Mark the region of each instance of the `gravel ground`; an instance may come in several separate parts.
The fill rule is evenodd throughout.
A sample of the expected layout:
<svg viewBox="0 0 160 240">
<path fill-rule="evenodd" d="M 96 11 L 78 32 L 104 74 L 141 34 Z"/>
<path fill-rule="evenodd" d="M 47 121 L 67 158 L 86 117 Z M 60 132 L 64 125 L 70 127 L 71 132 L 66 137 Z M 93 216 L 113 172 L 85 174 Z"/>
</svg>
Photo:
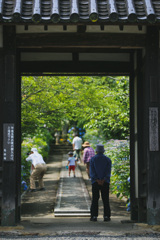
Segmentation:
<svg viewBox="0 0 160 240">
<path fill-rule="evenodd" d="M 57 237 L 58 236 L 52 237 L 48 236 L 44 237 L 13 237 L 4 237 L 6 238 L 1 237 L 1 239 L 15 240 L 15 239 L 19 240 L 23 240 L 23 239 L 27 240 L 31 239 L 42 240 L 91 240 L 95 239 L 100 240 L 115 240 L 119 239 L 126 240 L 150 240 L 155 239 L 159 240 L 160 239 L 160 235 L 159 237 L 155 236 L 142 236 L 144 237 L 139 236 L 135 237 L 136 236 L 125 237 L 127 236 L 108 237 L 104 236 L 94 236 L 94 234 L 91 238 L 91 236 L 72 236 L 74 237 L 68 236 L 70 237 L 65 236 L 61 236 Z"/>
<path fill-rule="evenodd" d="M 160 234 L 158 233 L 154 233 L 136 234 L 127 234 L 114 236 L 104 235 L 102 233 L 98 232 L 84 232 L 66 233 L 58 234 L 56 233 L 52 236 L 47 236 L 49 235 L 43 236 L 39 236 L 39 234 L 30 234 L 18 236 L 16 232 L 11 232 L 6 235 L 6 232 L 4 236 L 3 237 L 3 233 L 0 233 L 0 238 L 1 240 L 5 239 L 10 240 L 16 240 L 14 239 L 21 240 L 27 240 L 31 239 L 40 240 L 81 240 L 91 240 L 95 239 L 100 240 L 115 240 L 119 239 L 126 240 L 145 240 L 160 239 Z"/>
</svg>

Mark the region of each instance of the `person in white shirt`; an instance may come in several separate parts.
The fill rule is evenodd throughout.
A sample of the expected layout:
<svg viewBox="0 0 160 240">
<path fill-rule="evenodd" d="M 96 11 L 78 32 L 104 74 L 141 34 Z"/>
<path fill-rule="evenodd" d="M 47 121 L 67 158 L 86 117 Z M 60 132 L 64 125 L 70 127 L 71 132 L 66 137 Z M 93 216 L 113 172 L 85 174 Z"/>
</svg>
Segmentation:
<svg viewBox="0 0 160 240">
<path fill-rule="evenodd" d="M 31 192 L 35 192 L 36 191 L 35 180 L 37 180 L 38 178 L 39 184 L 39 189 L 40 191 L 45 190 L 44 186 L 43 177 L 47 170 L 47 168 L 46 163 L 45 163 L 41 154 L 39 154 L 36 148 L 32 148 L 31 151 L 30 155 L 26 158 L 26 161 L 31 161 L 32 165 L 32 169 L 33 169 L 31 173 L 30 180 L 30 190 Z"/>
<path fill-rule="evenodd" d="M 78 137 L 77 133 L 73 139 L 73 143 L 72 141 L 73 147 L 73 152 L 74 150 L 76 155 L 76 159 L 77 161 L 81 160 L 80 156 L 80 152 L 82 147 L 82 139 L 79 137 Z"/>
</svg>

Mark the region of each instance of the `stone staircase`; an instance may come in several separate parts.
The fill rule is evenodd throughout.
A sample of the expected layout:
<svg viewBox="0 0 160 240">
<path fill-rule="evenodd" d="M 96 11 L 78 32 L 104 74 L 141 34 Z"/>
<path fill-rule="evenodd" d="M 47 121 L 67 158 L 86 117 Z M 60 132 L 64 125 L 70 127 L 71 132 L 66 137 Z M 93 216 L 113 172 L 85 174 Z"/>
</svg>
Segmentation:
<svg viewBox="0 0 160 240">
<path fill-rule="evenodd" d="M 76 175 L 76 177 L 74 177 L 72 171 L 70 177 L 68 175 L 68 171 L 66 168 L 66 161 L 65 156 L 63 156 L 62 163 L 62 167 L 60 173 L 60 177 L 59 184 L 56 197 L 56 202 L 54 208 L 54 216 L 57 217 L 85 217 L 89 217 L 90 215 L 90 207 L 91 203 L 89 194 L 87 189 L 79 167 L 80 166 L 77 166 L 75 171 Z"/>
<path fill-rule="evenodd" d="M 50 154 L 57 155 L 69 154 L 68 153 L 69 151 L 73 151 L 73 149 L 72 145 L 54 145 L 54 144 L 50 146 Z"/>
</svg>

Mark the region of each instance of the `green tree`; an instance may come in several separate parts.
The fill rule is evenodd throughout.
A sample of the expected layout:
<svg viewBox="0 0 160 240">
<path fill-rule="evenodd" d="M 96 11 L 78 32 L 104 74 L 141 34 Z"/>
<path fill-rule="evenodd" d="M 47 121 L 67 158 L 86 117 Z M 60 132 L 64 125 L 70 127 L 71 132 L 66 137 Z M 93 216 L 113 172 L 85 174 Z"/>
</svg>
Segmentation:
<svg viewBox="0 0 160 240">
<path fill-rule="evenodd" d="M 98 128 L 108 138 L 124 138 L 129 135 L 129 81 L 128 77 L 91 77 L 86 76 L 72 77 L 67 76 L 65 77 L 22 77 L 22 128 L 23 138 L 27 135 L 34 135 L 37 129 L 45 126 L 50 129 L 60 129 L 65 121 L 74 122 L 79 126 L 84 126 L 87 128 Z"/>
</svg>

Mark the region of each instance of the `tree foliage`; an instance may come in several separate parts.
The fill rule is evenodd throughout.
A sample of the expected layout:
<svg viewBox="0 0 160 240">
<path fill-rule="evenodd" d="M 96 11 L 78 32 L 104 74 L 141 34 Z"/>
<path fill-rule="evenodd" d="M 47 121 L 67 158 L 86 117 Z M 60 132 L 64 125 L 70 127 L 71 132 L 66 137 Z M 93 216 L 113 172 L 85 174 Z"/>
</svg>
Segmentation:
<svg viewBox="0 0 160 240">
<path fill-rule="evenodd" d="M 22 77 L 22 136 L 30 135 L 34 135 L 37 129 L 45 126 L 49 129 L 60 129 L 66 120 L 71 123 L 75 122 L 79 126 L 94 129 L 99 129 L 108 138 L 117 138 L 122 139 L 129 135 L 129 81 L 128 77 L 111 77 L 107 76 L 101 77 L 100 76 L 94 77 L 83 76 L 75 77 L 68 76 L 64 77 Z"/>
</svg>

